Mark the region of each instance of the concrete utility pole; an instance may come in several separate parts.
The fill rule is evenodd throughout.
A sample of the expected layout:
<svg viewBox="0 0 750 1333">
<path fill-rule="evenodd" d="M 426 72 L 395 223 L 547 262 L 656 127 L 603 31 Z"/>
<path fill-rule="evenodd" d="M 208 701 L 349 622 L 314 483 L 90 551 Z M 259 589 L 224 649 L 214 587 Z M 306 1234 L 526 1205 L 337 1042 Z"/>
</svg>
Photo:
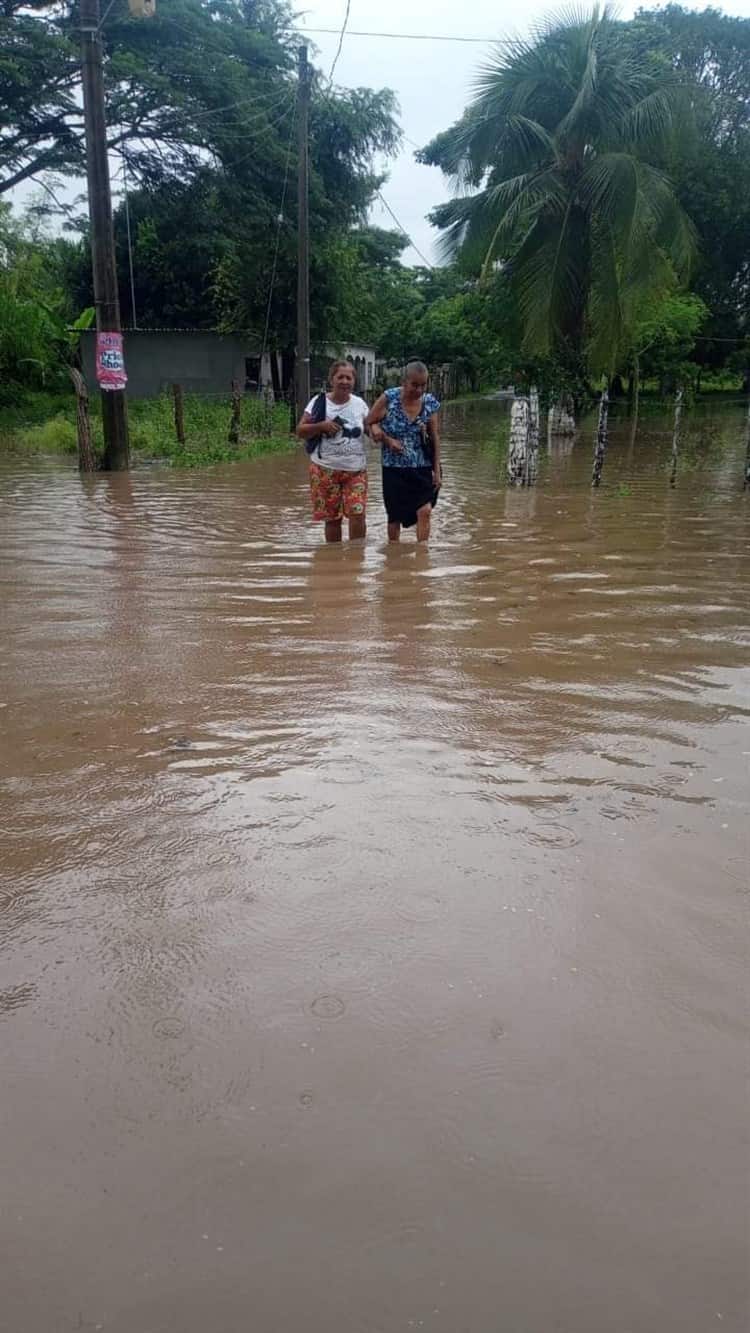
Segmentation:
<svg viewBox="0 0 750 1333">
<path fill-rule="evenodd" d="M 310 324 L 309 301 L 309 220 L 308 207 L 310 71 L 307 58 L 308 52 L 306 44 L 299 48 L 298 63 L 299 84 L 297 113 L 298 119 L 298 270 L 297 293 L 297 339 L 295 371 L 296 414 L 298 419 L 310 399 Z"/>
<path fill-rule="evenodd" d="M 89 214 L 91 229 L 91 247 L 97 332 L 121 333 L 121 328 L 115 257 L 104 98 L 99 0 L 80 0 L 83 101 L 85 128 Z M 121 470 L 129 468 L 129 447 L 126 397 L 124 389 L 102 391 L 102 414 L 104 437 L 104 467 L 108 470 Z"/>
</svg>

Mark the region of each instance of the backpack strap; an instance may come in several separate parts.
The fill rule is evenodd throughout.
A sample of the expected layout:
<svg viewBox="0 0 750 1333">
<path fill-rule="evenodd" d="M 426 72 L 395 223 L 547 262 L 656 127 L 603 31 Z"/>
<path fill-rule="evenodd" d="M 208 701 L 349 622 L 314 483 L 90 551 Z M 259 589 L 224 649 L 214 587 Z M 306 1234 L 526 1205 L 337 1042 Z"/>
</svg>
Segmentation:
<svg viewBox="0 0 750 1333">
<path fill-rule="evenodd" d="M 311 411 L 311 417 L 314 422 L 323 422 L 326 418 L 327 410 L 326 395 L 325 390 L 317 395 Z M 305 448 L 308 455 L 312 455 L 317 447 L 322 452 L 322 443 L 324 436 L 320 434 L 308 438 L 305 442 Z"/>
</svg>

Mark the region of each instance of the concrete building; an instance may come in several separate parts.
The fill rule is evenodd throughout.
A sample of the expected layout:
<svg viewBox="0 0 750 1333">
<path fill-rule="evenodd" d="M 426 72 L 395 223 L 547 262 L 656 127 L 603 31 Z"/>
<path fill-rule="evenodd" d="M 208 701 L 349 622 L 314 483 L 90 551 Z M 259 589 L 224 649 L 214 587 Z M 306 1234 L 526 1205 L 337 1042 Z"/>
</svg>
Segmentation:
<svg viewBox="0 0 750 1333">
<path fill-rule="evenodd" d="M 323 355 L 317 355 L 312 358 L 311 369 L 311 381 L 314 387 L 324 383 L 327 369 L 331 362 L 337 359 L 347 359 L 355 369 L 358 392 L 365 393 L 374 386 L 377 355 L 376 348 L 370 345 L 346 343 L 339 346 L 329 345 Z"/>
<path fill-rule="evenodd" d="M 282 382 L 280 358 L 277 358 L 277 375 L 272 378 L 271 355 L 266 353 L 261 361 L 260 349 L 241 335 L 217 333 L 209 330 L 175 329 L 138 330 L 124 331 L 124 351 L 129 393 L 133 398 L 156 397 L 175 383 L 180 383 L 186 393 L 210 394 L 230 392 L 232 381 L 238 381 L 243 387 L 256 388 Z M 344 356 L 356 369 L 358 390 L 363 393 L 372 388 L 375 374 L 376 351 L 373 346 L 345 344 L 340 347 L 328 346 L 322 355 L 314 356 L 311 363 L 311 380 L 313 389 L 324 383 L 326 370 L 331 361 Z M 95 361 L 95 331 L 89 330 L 81 335 L 83 372 L 90 390 L 96 386 Z"/>
</svg>

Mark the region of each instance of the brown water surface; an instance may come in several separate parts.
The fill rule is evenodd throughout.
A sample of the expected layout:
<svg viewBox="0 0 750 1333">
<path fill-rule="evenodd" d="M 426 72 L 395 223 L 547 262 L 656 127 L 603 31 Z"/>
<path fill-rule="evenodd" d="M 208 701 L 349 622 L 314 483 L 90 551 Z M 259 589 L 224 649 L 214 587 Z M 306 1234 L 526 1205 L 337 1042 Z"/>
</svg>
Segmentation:
<svg viewBox="0 0 750 1333">
<path fill-rule="evenodd" d="M 418 1328 L 455 1333 L 742 1333 L 747 1329 L 747 970 L 750 496 L 742 496 L 742 408 L 690 416 L 676 486 L 668 484 L 669 423 L 648 419 L 636 442 L 615 423 L 601 491 L 590 490 L 590 435 L 545 457 L 536 490 L 506 491 L 495 441 L 502 407 L 491 404 L 448 411 L 445 485 L 429 550 L 386 548 L 376 477 L 368 547 L 324 548 L 308 520 L 304 461 L 297 454 L 193 474 L 150 471 L 84 481 L 58 465 L 2 464 L 0 703 L 3 879 L 0 895 L 2 1333 L 289 1333 L 385 1333 Z"/>
</svg>

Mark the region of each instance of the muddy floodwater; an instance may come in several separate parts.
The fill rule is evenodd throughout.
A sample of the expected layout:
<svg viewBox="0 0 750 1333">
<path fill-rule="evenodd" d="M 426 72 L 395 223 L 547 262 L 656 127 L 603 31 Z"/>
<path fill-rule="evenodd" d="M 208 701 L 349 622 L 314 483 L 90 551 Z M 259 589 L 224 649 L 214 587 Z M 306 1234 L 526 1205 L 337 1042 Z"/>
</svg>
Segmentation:
<svg viewBox="0 0 750 1333">
<path fill-rule="evenodd" d="M 590 490 L 592 422 L 575 445 L 544 453 L 536 489 L 507 491 L 495 439 L 505 406 L 490 402 L 446 411 L 445 481 L 430 549 L 388 548 L 375 474 L 367 547 L 324 548 L 308 517 L 304 454 L 191 473 L 149 470 L 82 481 L 70 466 L 0 463 L 0 827 L 4 869 L 0 895 L 1 1333 L 397 1333 L 746 1333 L 748 1316 L 748 797 L 750 790 L 750 494 L 743 495 L 743 405 L 700 409 L 686 417 L 676 484 L 669 483 L 670 421 L 647 416 L 636 440 L 614 418 L 601 491 Z"/>
</svg>

